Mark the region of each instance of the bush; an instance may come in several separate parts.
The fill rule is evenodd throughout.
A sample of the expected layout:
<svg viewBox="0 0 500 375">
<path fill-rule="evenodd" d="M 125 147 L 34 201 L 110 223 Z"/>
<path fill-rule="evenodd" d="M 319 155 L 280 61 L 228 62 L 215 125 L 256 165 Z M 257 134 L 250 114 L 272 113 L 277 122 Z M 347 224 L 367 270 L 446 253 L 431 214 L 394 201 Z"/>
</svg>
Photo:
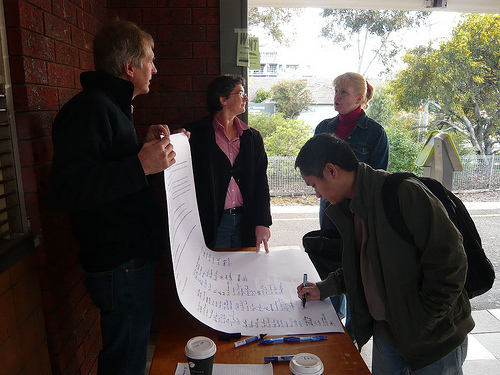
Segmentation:
<svg viewBox="0 0 500 375">
<path fill-rule="evenodd" d="M 389 165 L 388 169 L 390 173 L 404 171 L 412 172 L 418 175 L 422 175 L 422 168 L 417 166 L 416 163 L 417 158 L 422 146 L 423 145 L 417 142 L 405 132 L 393 127 L 386 129 L 390 144 L 390 152 Z"/>
<path fill-rule="evenodd" d="M 303 112 L 308 110 L 312 101 L 312 94 L 308 88 L 307 90 L 307 82 L 302 80 L 282 80 L 272 86 L 271 89 L 272 100 L 276 103 L 276 110 L 281 113 L 282 113 L 285 118 L 295 119 Z"/>
<path fill-rule="evenodd" d="M 256 96 L 253 100 L 254 103 L 261 103 L 270 98 L 271 98 L 271 93 L 263 88 L 259 88 L 256 92 Z"/>
<path fill-rule="evenodd" d="M 253 115 L 249 114 L 249 125 L 259 131 L 263 137 L 266 150 L 268 156 L 296 156 L 302 146 L 312 135 L 308 126 L 303 120 L 285 119 L 281 113 L 278 113 L 273 115 L 265 114 Z"/>
</svg>

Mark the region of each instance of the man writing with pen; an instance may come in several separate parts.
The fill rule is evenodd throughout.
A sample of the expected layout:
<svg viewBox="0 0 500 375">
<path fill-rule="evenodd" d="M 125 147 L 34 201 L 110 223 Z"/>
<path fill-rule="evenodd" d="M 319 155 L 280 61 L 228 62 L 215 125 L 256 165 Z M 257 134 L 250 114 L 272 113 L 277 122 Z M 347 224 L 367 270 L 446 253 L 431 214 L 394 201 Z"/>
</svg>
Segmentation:
<svg viewBox="0 0 500 375">
<path fill-rule="evenodd" d="M 413 236 L 414 244 L 409 244 L 390 226 L 382 202 L 382 186 L 388 173 L 371 167 L 359 161 L 349 146 L 343 141 L 329 134 L 319 134 L 307 141 L 297 156 L 295 164 L 307 184 L 315 189 L 316 194 L 332 204 L 324 211 L 334 222 L 342 235 L 344 246 L 341 268 L 331 273 L 322 282 L 301 284 L 297 288 L 298 296 L 310 301 L 323 299 L 347 292 L 351 309 L 354 335 L 359 349 L 373 336 L 372 371 L 374 375 L 433 375 L 462 374 L 462 366 L 467 353 L 467 335 L 474 327 L 469 300 L 465 288 L 467 262 L 460 233 L 450 220 L 441 202 L 417 180 L 409 178 L 402 182 L 397 193 L 405 223 Z"/>
</svg>

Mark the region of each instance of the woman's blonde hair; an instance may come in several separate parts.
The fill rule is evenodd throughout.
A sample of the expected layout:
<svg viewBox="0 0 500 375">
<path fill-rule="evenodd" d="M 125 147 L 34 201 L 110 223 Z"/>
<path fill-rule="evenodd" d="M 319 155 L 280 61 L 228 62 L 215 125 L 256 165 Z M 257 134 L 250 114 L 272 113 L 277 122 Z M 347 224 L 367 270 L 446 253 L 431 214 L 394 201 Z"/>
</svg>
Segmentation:
<svg viewBox="0 0 500 375">
<path fill-rule="evenodd" d="M 366 110 L 369 106 L 368 102 L 372 99 L 374 92 L 374 88 L 367 82 L 363 76 L 357 73 L 352 72 L 348 72 L 343 74 L 336 77 L 333 81 L 333 87 L 337 88 L 349 86 L 353 88 L 355 95 L 363 95 L 363 100 L 361 104 L 362 109 Z"/>
</svg>

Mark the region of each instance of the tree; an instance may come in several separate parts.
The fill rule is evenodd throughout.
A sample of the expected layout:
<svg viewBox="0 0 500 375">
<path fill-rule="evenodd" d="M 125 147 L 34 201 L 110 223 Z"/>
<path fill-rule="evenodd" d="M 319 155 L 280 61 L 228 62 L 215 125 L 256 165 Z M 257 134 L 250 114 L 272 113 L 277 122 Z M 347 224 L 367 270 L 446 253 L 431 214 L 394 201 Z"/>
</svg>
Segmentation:
<svg viewBox="0 0 500 375">
<path fill-rule="evenodd" d="M 302 146 L 312 135 L 309 126 L 302 120 L 288 119 L 284 118 L 282 114 L 278 113 L 273 115 L 265 114 L 253 115 L 249 115 L 249 125 L 258 130 L 263 137 L 266 150 L 268 156 L 296 156 Z"/>
<path fill-rule="evenodd" d="M 248 28 L 261 28 L 268 31 L 269 35 L 275 41 L 280 44 L 288 46 L 293 38 L 295 33 L 288 34 L 284 32 L 283 27 L 284 25 L 288 25 L 292 20 L 301 14 L 302 10 L 299 8 L 290 8 L 254 7 L 249 9 L 248 16 Z"/>
<path fill-rule="evenodd" d="M 271 98 L 271 93 L 263 88 L 261 86 L 256 92 L 256 96 L 253 100 L 254 103 L 261 103 L 270 98 Z"/>
<path fill-rule="evenodd" d="M 390 146 L 390 154 L 388 171 L 392 173 L 402 171 L 412 172 L 418 175 L 421 175 L 422 169 L 416 165 L 416 161 L 419 153 L 420 153 L 422 145 L 415 141 L 417 140 L 411 136 L 411 130 L 408 129 L 405 131 L 400 128 L 395 127 L 391 127 L 387 129 Z"/>
<path fill-rule="evenodd" d="M 407 171 L 412 172 L 418 175 L 422 174 L 422 168 L 416 165 L 416 160 L 426 141 L 428 136 L 427 132 L 419 131 L 419 116 L 415 114 L 406 112 L 398 108 L 395 100 L 388 83 L 383 83 L 375 88 L 374 94 L 366 114 L 384 126 L 389 139 L 390 149 L 390 156 L 388 169 L 390 172 Z M 464 136 L 460 133 L 454 132 L 448 132 L 457 148 L 459 155 L 469 154 L 469 150 L 463 147 Z"/>
<path fill-rule="evenodd" d="M 369 107 L 366 111 L 368 116 L 375 120 L 385 128 L 392 126 L 396 122 L 395 118 L 398 117 L 397 109 L 394 103 L 394 99 L 391 94 L 389 90 L 388 83 L 384 82 L 374 87 L 374 94 L 372 98 L 369 103 Z"/>
<path fill-rule="evenodd" d="M 276 115 L 271 115 L 267 113 L 261 113 L 257 114 L 249 114 L 249 125 L 259 131 L 261 135 L 265 142 L 275 131 L 278 125 L 282 121 L 284 121 L 282 116 Z"/>
<path fill-rule="evenodd" d="M 417 134 L 415 130 L 416 118 L 397 109 L 390 91 L 387 84 L 383 84 L 375 88 L 374 92 L 374 96 L 370 102 L 367 114 L 382 125 L 386 131 L 389 140 L 390 148 L 390 154 L 388 170 L 391 172 L 406 171 L 412 172 L 416 174 L 421 174 L 421 168 L 417 167 L 415 162 L 423 144 L 417 141 Z"/>
<path fill-rule="evenodd" d="M 481 154 L 492 154 L 494 145 L 499 143 L 500 123 L 500 15 L 489 15 L 471 14 L 463 18 L 454 30 L 451 39 L 444 43 L 436 50 L 425 47 L 419 47 L 407 53 L 402 59 L 409 67 L 399 72 L 391 85 L 397 104 L 406 110 L 413 111 L 421 105 L 431 104 L 432 118 L 430 125 L 441 130 L 454 130 L 465 134 L 473 147 Z"/>
<path fill-rule="evenodd" d="M 303 80 L 282 80 L 271 87 L 271 93 L 272 99 L 276 104 L 276 111 L 282 113 L 285 118 L 295 119 L 304 111 L 308 110 L 312 101 L 312 93 L 307 88 L 307 82 Z"/>
<path fill-rule="evenodd" d="M 428 12 L 415 12 L 384 10 L 329 9 L 323 9 L 323 17 L 327 19 L 327 24 L 322 30 L 322 36 L 337 44 L 344 43 L 344 50 L 353 47 L 350 41 L 355 40 L 358 52 L 358 61 L 357 72 L 365 76 L 373 61 L 377 60 L 386 67 L 386 73 L 390 70 L 395 57 L 401 48 L 392 37 L 398 31 L 422 24 L 428 17 Z"/>
</svg>

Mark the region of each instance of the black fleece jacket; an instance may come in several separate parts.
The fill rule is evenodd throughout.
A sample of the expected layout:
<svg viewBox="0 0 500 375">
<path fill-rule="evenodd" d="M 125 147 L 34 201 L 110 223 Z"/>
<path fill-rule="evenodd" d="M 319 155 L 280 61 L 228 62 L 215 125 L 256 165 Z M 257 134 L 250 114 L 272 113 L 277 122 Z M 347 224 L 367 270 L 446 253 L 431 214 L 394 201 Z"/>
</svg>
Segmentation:
<svg viewBox="0 0 500 375">
<path fill-rule="evenodd" d="M 272 223 L 270 208 L 270 197 L 267 176 L 267 160 L 262 137 L 258 131 L 251 128 L 244 131 L 240 138 L 240 151 L 232 168 L 227 157 L 216 143 L 213 125 L 213 116 L 208 116 L 200 121 L 186 125 L 185 129 L 191 132 L 190 142 L 197 200 L 201 223 L 206 244 L 209 248 L 213 248 L 215 244 L 217 231 L 223 213 L 226 194 L 231 176 L 234 176 L 243 196 L 244 208 L 242 222 L 242 245 L 247 247 L 256 246 L 255 227 L 259 225 L 269 227 Z"/>
<path fill-rule="evenodd" d="M 81 245 L 80 259 L 85 270 L 94 272 L 107 270 L 137 256 L 158 259 L 166 245 L 166 213 L 158 201 L 149 180 L 144 173 L 138 154 L 140 149 L 132 119 L 131 106 L 134 87 L 132 83 L 102 72 L 85 72 L 80 76 L 83 90 L 62 107 L 55 119 L 52 132 L 54 155 L 50 179 L 50 199 L 55 208 L 61 211 L 71 213 L 74 235 Z"/>
</svg>

